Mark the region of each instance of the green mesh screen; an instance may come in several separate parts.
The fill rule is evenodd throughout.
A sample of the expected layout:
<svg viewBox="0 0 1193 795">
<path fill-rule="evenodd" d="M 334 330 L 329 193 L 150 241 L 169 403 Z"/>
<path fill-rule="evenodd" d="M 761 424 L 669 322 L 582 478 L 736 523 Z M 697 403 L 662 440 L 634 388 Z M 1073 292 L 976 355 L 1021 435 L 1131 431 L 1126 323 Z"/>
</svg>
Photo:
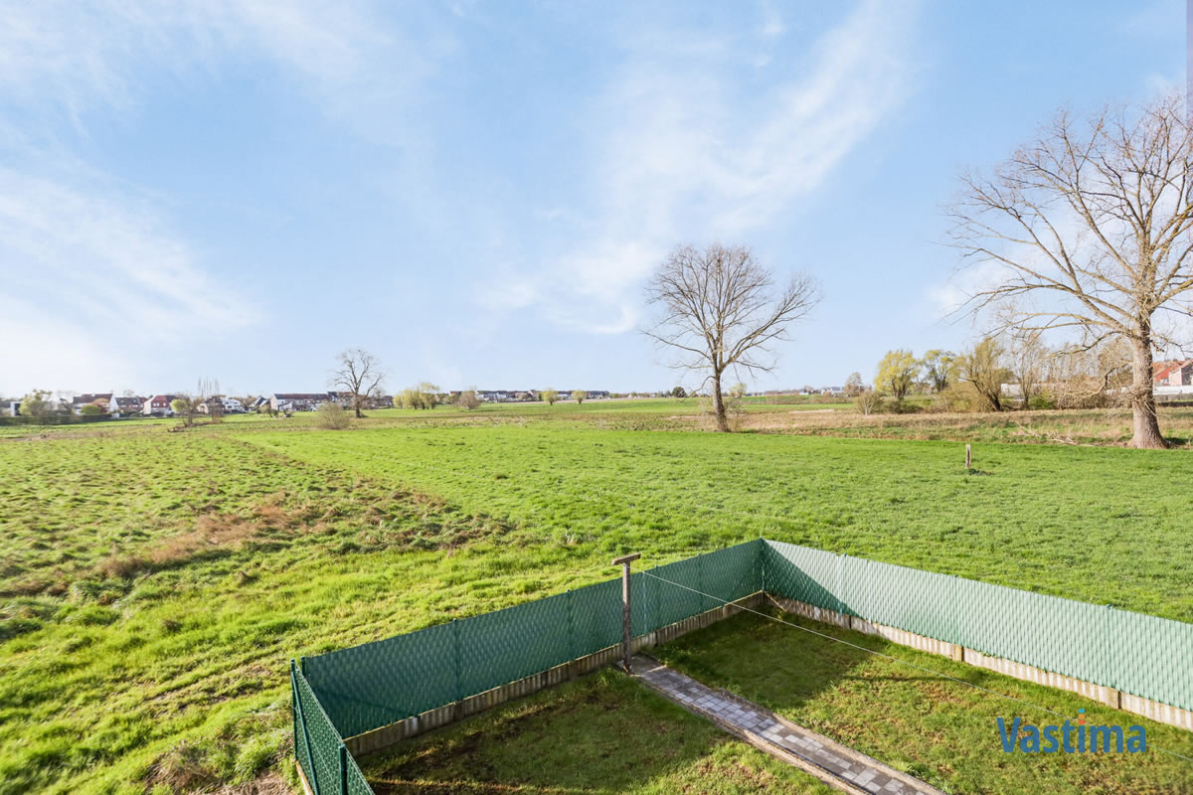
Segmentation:
<svg viewBox="0 0 1193 795">
<path fill-rule="evenodd" d="M 1071 676 L 1186 709 L 1193 709 L 1193 625 L 777 542 L 758 540 L 632 574 L 632 633 L 640 636 L 761 590 L 1061 674 Z M 522 678 L 620 643 L 622 628 L 621 579 L 614 579 L 524 604 L 303 660 L 302 671 L 292 668 L 296 755 L 317 795 L 366 795 L 372 791 L 351 757 L 341 764 L 342 737 L 359 734 Z"/>
<path fill-rule="evenodd" d="M 622 598 L 619 578 L 501 610 L 362 645 L 304 659 L 302 671 L 336 729 L 347 738 L 497 687 L 620 643 L 622 632 Z M 636 573 L 632 576 L 633 634 L 643 634 L 760 590 L 761 574 L 758 557 L 764 546 L 761 539 L 658 568 L 654 573 L 666 579 L 674 579 L 710 596 L 686 591 Z"/>
<path fill-rule="evenodd" d="M 367 781 L 354 759 L 349 755 L 346 760 L 348 765 L 347 774 L 347 795 L 373 795 L 373 791 Z M 327 795 L 325 792 L 319 795 Z"/>
<path fill-rule="evenodd" d="M 456 670 L 456 644 L 454 624 L 458 621 L 305 659 L 303 671 L 335 726 L 346 738 L 452 702 L 460 696 Z"/>
<path fill-rule="evenodd" d="M 870 621 L 970 648 L 977 651 L 1112 688 L 1182 708 L 1193 709 L 1193 625 L 955 577 L 824 552 L 768 540 L 761 552 L 764 589 L 772 594 L 851 614 Z"/>
<path fill-rule="evenodd" d="M 457 663 L 460 679 L 459 697 L 476 694 L 551 668 L 569 661 L 572 657 L 569 635 L 569 600 L 574 597 L 564 593 L 456 622 L 458 629 Z"/>
<path fill-rule="evenodd" d="M 342 795 L 341 778 L 341 757 L 342 740 L 301 672 L 291 664 L 291 679 L 294 703 L 296 755 L 309 783 L 317 795 Z M 371 792 L 361 775 L 360 780 L 365 789 L 356 790 L 362 794 Z"/>
</svg>

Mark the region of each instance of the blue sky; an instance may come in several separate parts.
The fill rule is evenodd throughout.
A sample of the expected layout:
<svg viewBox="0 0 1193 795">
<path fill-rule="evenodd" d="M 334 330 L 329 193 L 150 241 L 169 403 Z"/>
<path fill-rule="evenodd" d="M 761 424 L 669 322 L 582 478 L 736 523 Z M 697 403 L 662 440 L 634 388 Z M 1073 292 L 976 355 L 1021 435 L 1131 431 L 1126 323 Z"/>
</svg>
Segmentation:
<svg viewBox="0 0 1193 795">
<path fill-rule="evenodd" d="M 678 381 L 661 354 L 634 329 L 643 322 L 642 283 L 666 252 L 679 242 L 745 244 L 778 273 L 804 270 L 820 279 L 825 299 L 756 388 L 842 383 L 854 369 L 871 379 L 877 359 L 889 348 L 962 347 L 973 327 L 940 319 L 966 285 L 943 238 L 943 213 L 961 169 L 994 165 L 1059 108 L 1139 101 L 1185 85 L 1185 10 L 1183 2 L 1033 2 L 483 3 L 145 2 L 14 2 L 0 6 L 0 394 L 18 395 L 33 387 L 80 391 L 184 389 L 206 375 L 234 393 L 323 389 L 337 350 L 363 346 L 384 360 L 391 390 L 428 379 L 445 387 L 659 389 Z"/>
</svg>

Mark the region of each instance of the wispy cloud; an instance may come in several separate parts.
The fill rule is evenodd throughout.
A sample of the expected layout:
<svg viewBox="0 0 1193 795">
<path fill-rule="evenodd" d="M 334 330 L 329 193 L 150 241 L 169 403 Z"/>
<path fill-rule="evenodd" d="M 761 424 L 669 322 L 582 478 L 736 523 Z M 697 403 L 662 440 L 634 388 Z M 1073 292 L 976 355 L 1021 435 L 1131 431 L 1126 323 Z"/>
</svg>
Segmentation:
<svg viewBox="0 0 1193 795">
<path fill-rule="evenodd" d="M 637 302 L 631 292 L 678 240 L 734 239 L 774 223 L 797 197 L 809 195 L 915 90 L 911 50 L 915 6 L 866 1 L 817 41 L 808 59 L 787 79 L 760 95 L 751 94 L 737 65 L 749 58 L 733 50 L 729 41 L 703 47 L 704 52 L 723 52 L 723 56 L 694 58 L 633 49 L 624 68 L 593 103 L 583 125 L 594 133 L 582 143 L 595 166 L 590 175 L 593 204 L 556 256 L 532 276 L 545 315 L 565 324 L 577 314 L 585 317 L 582 325 L 594 331 L 617 332 L 634 328 Z"/>
<path fill-rule="evenodd" d="M 146 371 L 129 364 L 135 353 L 161 363 L 172 347 L 217 337 L 262 322 L 262 310 L 238 286 L 222 283 L 199 250 L 170 224 L 171 200 L 102 174 L 71 154 L 61 122 L 85 141 L 92 118 L 135 120 L 163 83 L 217 79 L 230 64 L 254 61 L 267 65 L 300 89 L 330 119 L 364 140 L 405 150 L 431 147 L 431 137 L 417 115 L 409 112 L 440 59 L 454 50 L 451 38 L 415 8 L 398 25 L 367 3 L 330 4 L 305 0 L 258 3 L 251 0 L 98 0 L 88 4 L 50 1 L 9 4 L 0 31 L 0 106 L 21 115 L 0 119 L 0 275 L 5 285 L 0 334 L 33 335 L 36 355 L 5 370 L 19 385 L 0 377 L 0 389 L 25 389 L 31 377 L 41 383 L 74 384 L 81 378 Z M 421 159 L 411 156 L 404 176 L 411 177 Z M 92 341 L 107 337 L 121 344 L 94 345 Z"/>
<path fill-rule="evenodd" d="M 110 185 L 73 186 L 0 167 L 0 281 L 6 286 L 0 336 L 34 342 L 40 363 L 31 372 L 56 372 L 58 384 L 73 383 L 80 373 L 94 368 L 79 366 L 78 357 L 101 341 L 107 352 L 87 354 L 115 372 L 130 370 L 124 357 L 148 354 L 162 357 L 181 346 L 227 335 L 258 321 L 256 308 L 205 272 L 198 257 L 161 221 L 146 197 L 129 196 Z"/>
<path fill-rule="evenodd" d="M 48 0 L 44 2 L 11 4 L 5 11 L 5 24 L 0 27 L 0 95 L 28 106 L 65 112 L 80 125 L 87 112 L 101 106 L 134 109 L 150 82 L 163 76 L 219 71 L 228 55 L 263 57 L 297 78 L 331 116 L 352 124 L 358 132 L 386 142 L 405 129 L 400 112 L 435 70 L 438 59 L 455 50 L 454 40 L 428 14 L 420 16 L 414 7 L 400 27 L 367 4 L 284 0 L 262 4 L 253 0 L 148 0 L 144 2 L 105 0 L 84 4 Z"/>
</svg>

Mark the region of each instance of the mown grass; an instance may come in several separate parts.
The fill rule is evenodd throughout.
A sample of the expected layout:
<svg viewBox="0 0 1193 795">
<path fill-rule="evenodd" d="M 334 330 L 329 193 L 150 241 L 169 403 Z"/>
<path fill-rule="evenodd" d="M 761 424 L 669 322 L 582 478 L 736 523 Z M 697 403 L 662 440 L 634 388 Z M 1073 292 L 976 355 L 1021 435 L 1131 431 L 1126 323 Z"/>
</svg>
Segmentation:
<svg viewBox="0 0 1193 795">
<path fill-rule="evenodd" d="M 775 611 L 774 616 L 822 634 L 818 636 L 759 616 L 743 614 L 684 637 L 654 652 L 659 659 L 713 687 L 722 687 L 773 710 L 787 718 L 918 777 L 949 792 L 977 795 L 1089 795 L 1147 795 L 1193 793 L 1193 764 L 1171 754 L 1193 758 L 1193 734 L 1123 713 L 1076 695 L 1028 683 L 886 642 L 880 638 L 828 626 Z M 1076 725 L 1080 708 L 1091 725 L 1145 726 L 1148 753 L 1004 754 L 996 718 L 1040 725 L 1061 725 L 1067 717 Z M 947 675 L 966 684 L 934 676 L 930 671 Z M 1001 698 L 978 688 L 1003 694 L 1017 701 Z"/>
<path fill-rule="evenodd" d="M 363 769 L 378 795 L 449 792 L 592 793 L 632 793 L 636 795 L 668 795 L 672 793 L 828 795 L 832 791 L 808 775 L 770 757 L 683 710 L 609 668 L 592 675 L 405 743 L 387 754 L 367 759 Z"/>
<path fill-rule="evenodd" d="M 1193 458 L 1177 452 L 1046 446 L 994 445 L 976 447 L 973 472 L 964 470 L 964 448 L 944 442 L 849 440 L 785 436 L 578 430 L 504 425 L 493 427 L 402 428 L 329 434 L 253 434 L 246 440 L 307 461 L 328 464 L 440 494 L 469 511 L 484 512 L 564 546 L 610 555 L 635 548 L 654 564 L 759 536 L 1187 621 L 1193 620 L 1193 537 L 1188 531 L 1193 499 L 1185 485 L 1193 475 Z"/>
</svg>

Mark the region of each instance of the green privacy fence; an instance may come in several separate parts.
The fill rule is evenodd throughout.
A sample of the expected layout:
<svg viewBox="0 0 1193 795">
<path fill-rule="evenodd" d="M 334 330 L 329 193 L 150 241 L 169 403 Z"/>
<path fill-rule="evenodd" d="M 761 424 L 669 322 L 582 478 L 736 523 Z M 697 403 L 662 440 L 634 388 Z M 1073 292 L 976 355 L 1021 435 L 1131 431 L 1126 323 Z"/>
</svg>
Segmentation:
<svg viewBox="0 0 1193 795">
<path fill-rule="evenodd" d="M 638 637 L 762 591 L 1122 691 L 1184 709 L 1193 709 L 1193 625 L 777 542 L 760 539 L 631 575 L 632 633 Z M 621 581 L 614 579 L 500 610 L 313 657 L 292 668 L 296 756 L 317 795 L 364 795 L 371 791 L 342 740 L 463 700 L 619 644 L 622 630 Z"/>
<path fill-rule="evenodd" d="M 296 755 L 308 782 L 316 795 L 372 795 L 372 790 L 353 758 L 347 751 L 342 738 L 325 713 L 305 677 L 295 664 L 291 662 L 292 707 Z"/>
<path fill-rule="evenodd" d="M 343 738 L 365 733 L 496 688 L 619 644 L 622 636 L 621 579 L 614 579 L 500 610 L 305 659 L 292 669 L 296 756 L 313 789 L 319 781 L 317 795 L 362 794 L 371 791 L 344 745 Z M 703 595 L 634 573 L 631 580 L 633 634 L 643 635 L 760 591 L 762 539 L 652 569 L 654 576 L 689 586 Z"/>
<path fill-rule="evenodd" d="M 1185 709 L 1193 709 L 1193 624 L 1159 618 L 1000 586 L 771 541 L 761 546 L 764 591 L 782 596 L 1002 658 Z"/>
</svg>

